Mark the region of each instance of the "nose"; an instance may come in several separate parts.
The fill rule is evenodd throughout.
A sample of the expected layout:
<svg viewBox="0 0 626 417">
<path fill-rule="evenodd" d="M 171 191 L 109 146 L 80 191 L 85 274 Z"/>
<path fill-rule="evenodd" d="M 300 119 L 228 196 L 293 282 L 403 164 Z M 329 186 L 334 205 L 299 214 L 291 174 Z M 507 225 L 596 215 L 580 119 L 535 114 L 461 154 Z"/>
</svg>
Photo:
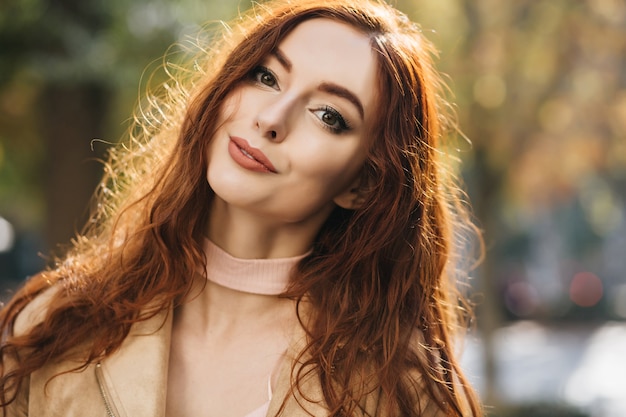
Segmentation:
<svg viewBox="0 0 626 417">
<path fill-rule="evenodd" d="M 282 142 L 287 135 L 289 122 L 288 124 L 290 111 L 293 107 L 293 103 L 286 96 L 277 97 L 270 102 L 266 102 L 258 112 L 255 119 L 255 127 L 263 137 L 274 142 Z"/>
</svg>

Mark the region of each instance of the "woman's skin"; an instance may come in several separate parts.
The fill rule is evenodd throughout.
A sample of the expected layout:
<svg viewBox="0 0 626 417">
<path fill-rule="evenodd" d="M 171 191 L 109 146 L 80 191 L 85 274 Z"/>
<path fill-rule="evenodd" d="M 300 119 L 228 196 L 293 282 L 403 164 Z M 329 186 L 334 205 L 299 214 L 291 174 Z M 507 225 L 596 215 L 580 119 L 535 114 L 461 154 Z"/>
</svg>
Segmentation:
<svg viewBox="0 0 626 417">
<path fill-rule="evenodd" d="M 208 181 L 217 196 L 212 207 L 209 234 L 211 240 L 235 256 L 245 258 L 273 258 L 300 255 L 309 249 L 315 235 L 336 203 L 351 209 L 353 192 L 369 146 L 368 134 L 375 106 L 376 65 L 368 37 L 347 25 L 327 19 L 317 19 L 300 24 L 279 46 L 276 55 L 269 56 L 262 64 L 270 72 L 258 71 L 255 80 L 238 88 L 225 103 L 224 120 L 209 149 Z M 262 151 L 277 172 L 260 172 L 242 167 L 227 152 L 232 137 L 244 138 L 249 145 Z M 350 92 L 358 106 L 338 92 L 339 88 Z M 334 111 L 338 112 L 349 127 L 344 126 Z"/>
<path fill-rule="evenodd" d="M 351 210 L 359 205 L 358 178 L 372 138 L 368 137 L 376 106 L 376 68 L 375 59 L 367 37 L 344 23 L 322 18 L 302 22 L 281 42 L 276 53 L 269 56 L 251 76 L 249 81 L 236 89 L 227 100 L 220 115 L 222 121 L 209 150 L 207 179 L 216 196 L 210 210 L 208 237 L 225 251 L 238 258 L 275 258 L 297 256 L 309 250 L 317 232 L 336 204 Z M 170 359 L 167 404 L 167 417 L 215 416 L 226 417 L 241 417 L 268 401 L 267 387 L 269 375 L 274 375 L 288 344 L 290 330 L 297 324 L 293 302 L 273 296 L 243 293 L 208 282 L 198 295 L 175 311 Z"/>
</svg>

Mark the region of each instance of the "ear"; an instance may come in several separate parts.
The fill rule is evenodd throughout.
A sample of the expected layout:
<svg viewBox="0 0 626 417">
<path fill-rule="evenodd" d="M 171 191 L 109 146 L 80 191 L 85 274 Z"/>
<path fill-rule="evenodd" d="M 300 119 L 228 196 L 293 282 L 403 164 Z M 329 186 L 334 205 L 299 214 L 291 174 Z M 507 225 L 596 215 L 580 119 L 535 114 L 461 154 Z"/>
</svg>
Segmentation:
<svg viewBox="0 0 626 417">
<path fill-rule="evenodd" d="M 342 208 L 350 210 L 354 210 L 360 208 L 364 204 L 365 200 L 363 189 L 361 186 L 362 179 L 361 176 L 358 176 L 353 183 L 342 192 L 336 196 L 333 200 L 335 204 Z"/>
</svg>

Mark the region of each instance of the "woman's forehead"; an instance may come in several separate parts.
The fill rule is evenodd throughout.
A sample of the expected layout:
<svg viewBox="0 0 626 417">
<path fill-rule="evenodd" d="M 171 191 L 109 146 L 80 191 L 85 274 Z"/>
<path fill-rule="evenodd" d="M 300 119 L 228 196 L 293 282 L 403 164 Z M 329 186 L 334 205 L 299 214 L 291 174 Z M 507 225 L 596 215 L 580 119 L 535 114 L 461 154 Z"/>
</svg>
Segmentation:
<svg viewBox="0 0 626 417">
<path fill-rule="evenodd" d="M 282 65 L 296 76 L 310 79 L 311 83 L 336 85 L 353 93 L 362 104 L 364 115 L 371 113 L 375 102 L 376 89 L 377 65 L 369 37 L 364 33 L 346 23 L 328 18 L 316 18 L 302 22 L 291 31 L 278 45 L 277 52 Z"/>
</svg>

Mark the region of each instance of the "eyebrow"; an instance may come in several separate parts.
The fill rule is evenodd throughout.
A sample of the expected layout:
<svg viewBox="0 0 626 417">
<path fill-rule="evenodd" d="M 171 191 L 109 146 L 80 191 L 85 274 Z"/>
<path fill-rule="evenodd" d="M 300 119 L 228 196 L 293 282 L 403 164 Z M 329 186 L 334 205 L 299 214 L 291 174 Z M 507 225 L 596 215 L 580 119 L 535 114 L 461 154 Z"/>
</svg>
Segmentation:
<svg viewBox="0 0 626 417">
<path fill-rule="evenodd" d="M 274 49 L 271 53 L 279 62 L 285 69 L 288 72 L 290 72 L 292 68 L 292 64 L 290 60 L 278 49 Z"/>
<path fill-rule="evenodd" d="M 357 109 L 362 120 L 364 117 L 364 109 L 362 104 L 358 97 L 349 90 L 343 87 L 333 83 L 325 82 L 319 85 L 318 90 L 346 99 L 352 103 Z"/>
<path fill-rule="evenodd" d="M 318 90 L 327 93 L 340 97 L 349 101 L 356 107 L 362 120 L 364 117 L 364 109 L 362 104 L 358 97 L 348 89 L 334 83 L 324 82 L 319 85 Z M 284 68 L 288 72 L 290 72 L 293 66 L 291 61 L 285 56 L 283 52 L 276 48 L 271 53 Z"/>
</svg>

